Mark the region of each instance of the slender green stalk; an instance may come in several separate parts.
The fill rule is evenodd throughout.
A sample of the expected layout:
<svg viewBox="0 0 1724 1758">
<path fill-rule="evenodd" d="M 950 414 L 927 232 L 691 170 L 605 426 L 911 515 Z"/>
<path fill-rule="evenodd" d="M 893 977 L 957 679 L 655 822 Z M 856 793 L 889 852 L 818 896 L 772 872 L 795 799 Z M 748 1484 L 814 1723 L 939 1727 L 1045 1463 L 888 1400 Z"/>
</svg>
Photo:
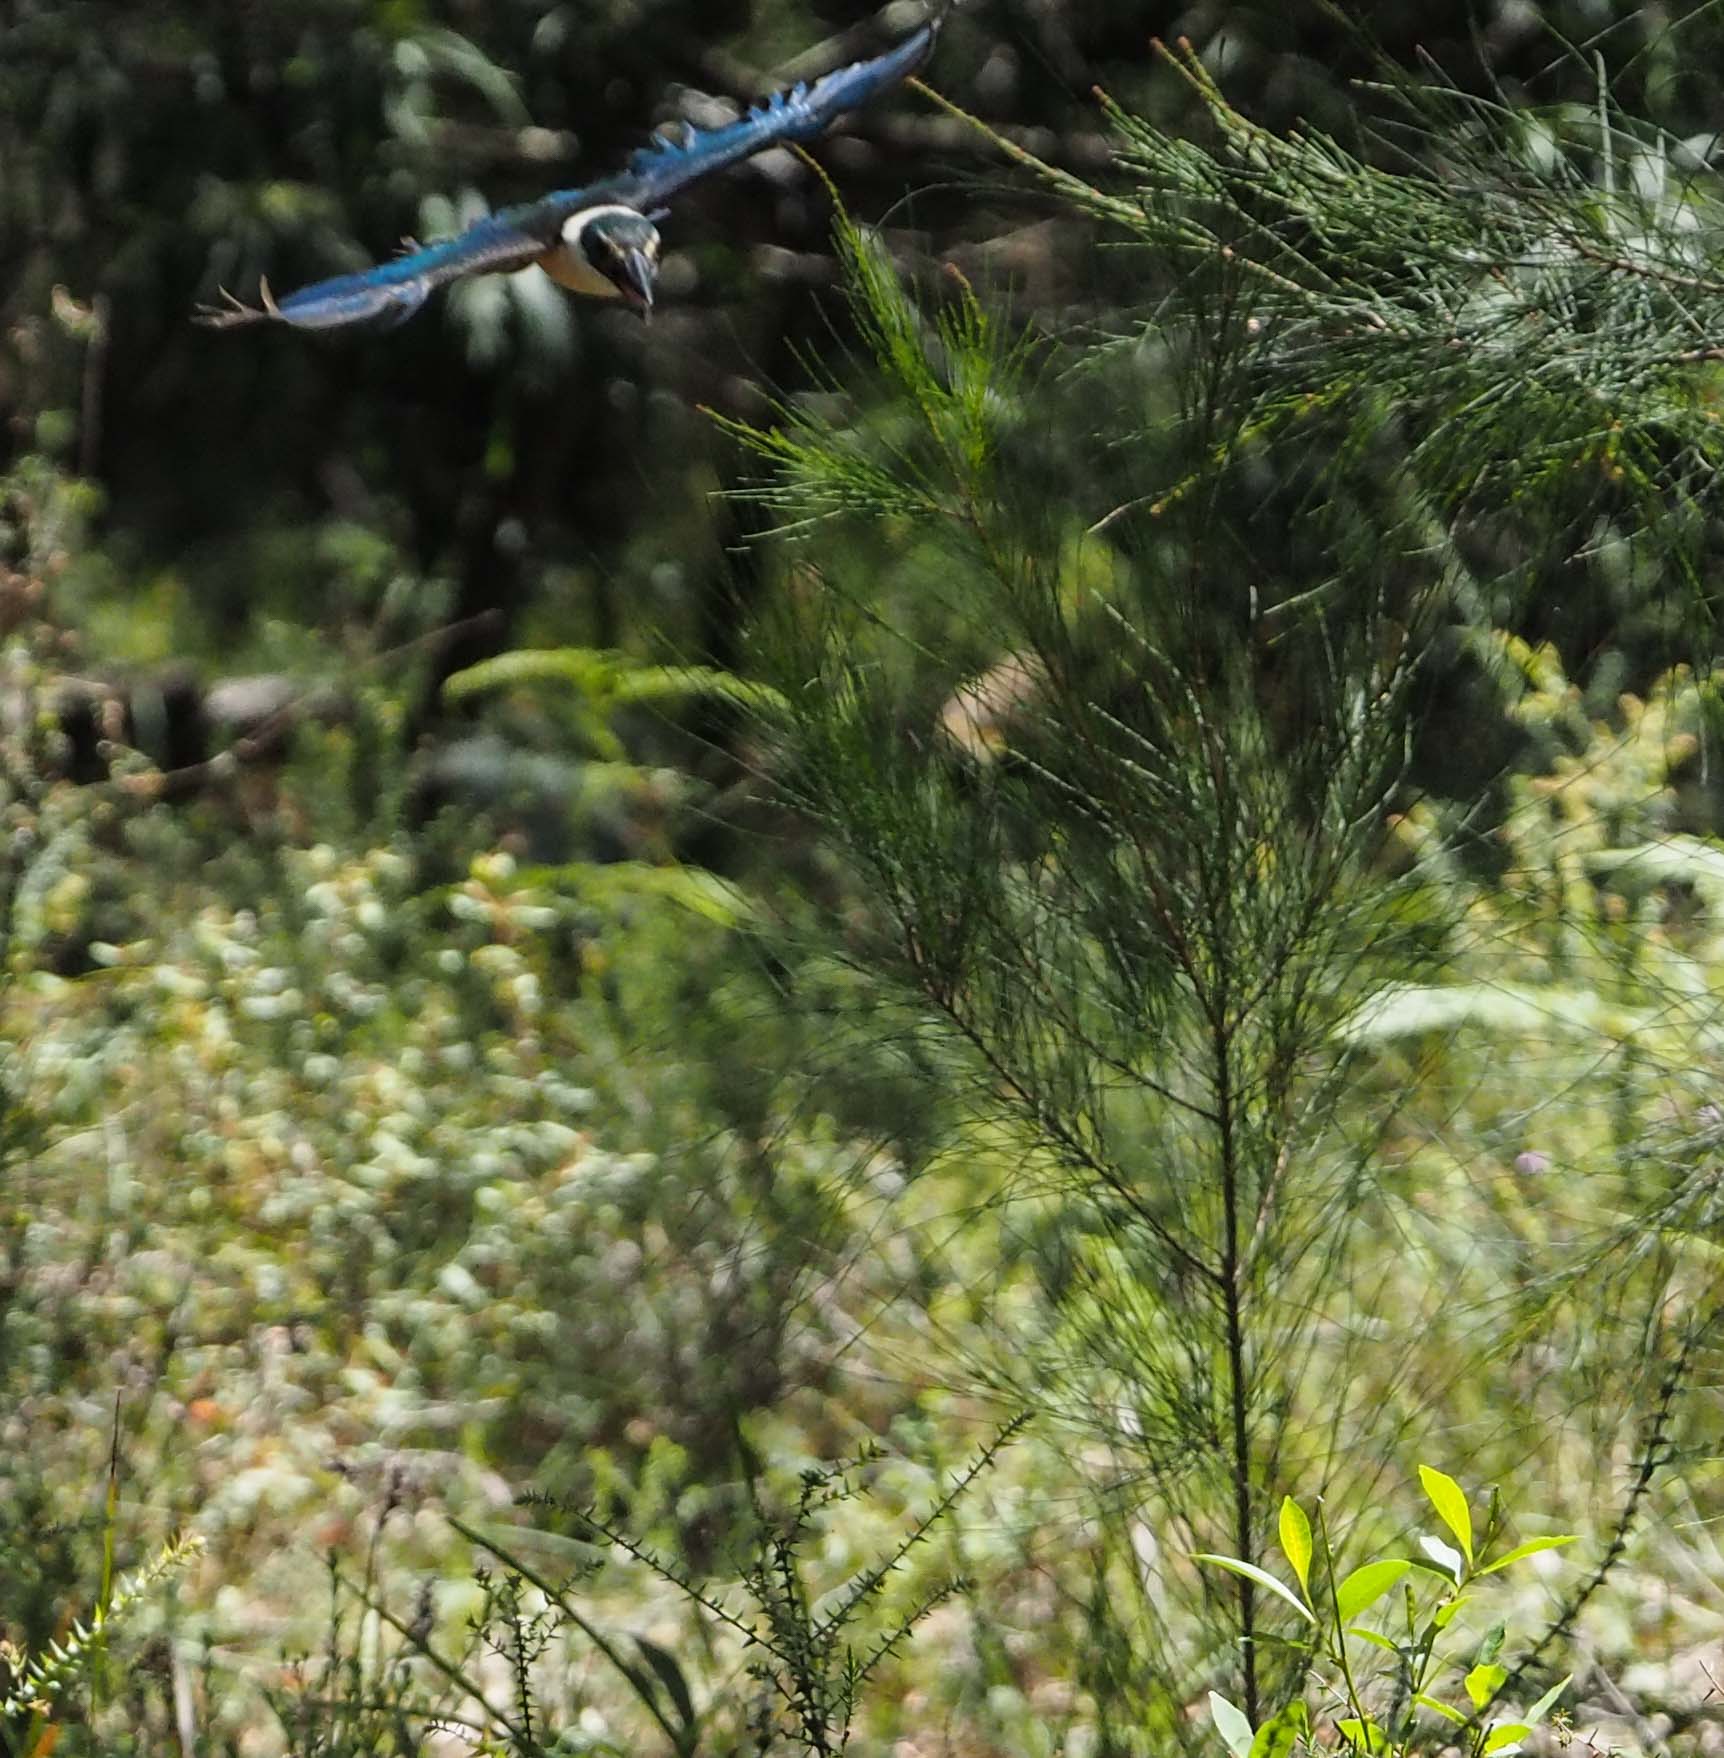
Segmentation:
<svg viewBox="0 0 1724 1758">
<path fill-rule="evenodd" d="M 1242 1274 L 1240 1183 L 1241 1173 L 1235 1138 L 1235 1099 L 1231 1074 L 1232 1052 L 1224 1010 L 1218 1006 L 1213 1020 L 1211 1054 L 1214 1059 L 1215 1111 L 1218 1121 L 1219 1174 L 1223 1204 L 1222 1256 L 1217 1277 L 1225 1315 L 1236 1555 L 1246 1562 L 1255 1562 L 1255 1514 L 1252 1490 L 1247 1341 Z M 1237 1577 L 1243 1706 L 1254 1726 L 1259 1718 L 1255 1584 L 1247 1577 Z"/>
</svg>

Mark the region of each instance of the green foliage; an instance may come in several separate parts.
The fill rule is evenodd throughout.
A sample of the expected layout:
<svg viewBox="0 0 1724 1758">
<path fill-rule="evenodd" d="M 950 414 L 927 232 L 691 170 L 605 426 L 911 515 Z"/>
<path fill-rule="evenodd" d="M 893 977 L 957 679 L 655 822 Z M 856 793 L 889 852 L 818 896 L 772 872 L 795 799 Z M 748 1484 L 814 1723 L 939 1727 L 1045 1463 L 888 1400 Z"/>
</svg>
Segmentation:
<svg viewBox="0 0 1724 1758">
<path fill-rule="evenodd" d="M 1694 340 L 1716 329 L 1723 288 L 1705 270 L 1720 211 L 1718 181 L 1704 162 L 1654 130 L 1637 131 L 1602 98 L 1596 114 L 1510 112 L 1455 90 L 1407 94 L 1408 123 L 1442 129 L 1440 157 L 1391 172 L 1313 131 L 1275 137 L 1240 116 L 1193 53 L 1175 58 L 1215 124 L 1213 148 L 1175 137 L 1113 109 L 1140 200 L 1106 207 L 1107 216 L 1150 247 L 1203 261 L 1226 251 L 1253 285 L 1252 312 L 1264 341 L 1251 363 L 1259 387 L 1248 430 L 1254 434 L 1347 403 L 1370 425 L 1394 425 L 1408 436 L 1408 463 L 1440 512 L 1536 502 L 1537 495 L 1621 490 L 1665 536 L 1690 536 L 1718 444 L 1708 385 L 1712 352 Z"/>
<path fill-rule="evenodd" d="M 1031 357 L 1027 342 L 1011 340 L 960 277 L 957 303 L 927 321 L 908 295 L 881 243 L 840 212 L 834 233 L 860 335 L 896 408 L 888 431 L 843 428 L 823 419 L 816 404 L 780 408 L 781 422 L 769 428 L 720 419 L 720 424 L 776 469 L 755 493 L 769 506 L 795 514 L 790 530 L 800 530 L 824 516 L 849 512 L 902 517 L 974 516 L 972 502 L 989 499 L 992 471 L 1007 429 L 1021 414 L 1022 381 Z"/>
<path fill-rule="evenodd" d="M 521 650 L 499 655 L 452 675 L 442 687 L 450 700 L 458 702 L 491 692 L 547 683 L 562 685 L 573 705 L 577 736 L 603 760 L 621 761 L 626 746 L 612 728 L 612 717 L 619 708 L 660 706 L 705 698 L 756 711 L 777 706 L 777 697 L 768 687 L 712 667 L 641 665 L 621 656 L 580 647 L 548 650 Z"/>
<path fill-rule="evenodd" d="M 1668 1659 L 1707 1640 L 1716 1417 L 1687 1390 L 1717 1369 L 1721 915 L 1716 688 L 1698 657 L 1715 557 L 1711 240 L 1718 196 L 1666 41 L 1634 63 L 1644 125 L 1572 58 L 1548 76 L 1567 109 L 1332 85 L 1324 37 L 1262 7 L 1191 19 L 1203 53 L 1142 69 L 1105 179 L 1091 137 L 976 133 L 887 117 L 869 145 L 885 175 L 996 140 L 1056 192 L 1054 219 L 982 249 L 988 216 L 966 193 L 959 273 L 921 276 L 906 232 L 839 224 L 839 347 L 812 363 L 754 244 L 803 206 L 793 185 L 717 182 L 676 313 L 642 335 L 499 282 L 359 351 L 201 352 L 178 318 L 199 277 L 324 269 L 543 180 L 574 121 L 595 157 L 639 125 L 685 6 L 470 11 L 322 0 L 173 33 L 95 4 L 35 10 L 0 75 L 0 230 L 20 246 L 0 379 L 17 435 L 104 473 L 106 495 L 33 458 L 0 492 L 0 1044 L 0 1618 L 38 1659 L 118 1590 L 115 1507 L 90 1520 L 118 1387 L 143 1523 L 208 1541 L 180 1596 L 144 1601 L 59 1738 L 106 1752 L 264 1746 L 256 1688 L 313 1638 L 316 1555 L 337 1552 L 324 1649 L 275 1700 L 290 1751 L 419 1751 L 441 1720 L 479 1750 L 952 1747 L 1113 1758 L 1206 1747 L 1205 1697 L 1234 1749 L 1513 1744 L 1531 1688 L 1576 1630 L 1639 1690 L 1695 1718 Z M 985 7 L 953 18 L 950 63 L 1001 119 L 1063 122 L 1038 73 L 1120 28 L 1141 60 L 1141 8 L 1040 9 L 1022 57 Z M 1535 1552 L 1429 1472 L 1426 1546 L 1401 1554 L 1418 1495 L 1386 1462 L 1437 1454 L 1599 1543 L 1558 1596 Z M 287 707 L 174 756 L 151 661 L 257 667 Z M 950 1461 L 1017 1409 L 1041 1419 L 992 1469 L 993 1507 L 949 1506 Z M 495 1527 L 510 1483 L 586 1516 L 575 1537 Z M 754 21 L 761 67 L 814 34 L 788 3 Z M 1350 1511 L 1344 1541 L 1284 1493 L 1294 1484 Z M 1297 92 L 1329 132 L 1259 128 Z M 762 475 L 739 500 L 714 464 L 737 444 Z M 883 1437 L 896 1455 L 841 1476 L 820 1464 Z M 1466 1633 L 1486 1601 L 1518 1642 Z M 732 522 L 773 528 L 734 565 Z M 1632 61 L 1644 11 L 1602 46 Z M 942 257 L 940 196 L 914 219 Z"/>
<path fill-rule="evenodd" d="M 1418 1473 L 1426 1498 L 1461 1550 L 1429 1535 L 1420 1539 L 1421 1558 L 1387 1557 L 1355 1566 L 1343 1576 L 1331 1545 L 1324 1504 L 1319 1503 L 1313 1549 L 1311 1520 L 1291 1497 L 1284 1498 L 1281 1513 L 1282 1548 L 1299 1584 L 1297 1591 L 1255 1565 L 1217 1554 L 1194 1559 L 1262 1582 L 1298 1609 L 1310 1629 L 1294 1643 L 1301 1670 L 1318 1702 L 1314 1714 L 1303 1691 L 1257 1727 L 1226 1697 L 1210 1692 L 1211 1719 L 1233 1758 L 1258 1758 L 1294 1750 L 1403 1755 L 1452 1749 L 1459 1738 L 1472 1758 L 1512 1753 L 1553 1711 L 1571 1681 L 1563 1677 L 1523 1711 L 1502 1704 L 1500 1695 L 1512 1675 L 1496 1661 L 1506 1637 L 1500 1622 L 1465 1650 L 1466 1628 L 1456 1615 L 1475 1598 L 1472 1584 L 1533 1555 L 1575 1542 L 1568 1534 L 1528 1539 L 1485 1563 L 1507 1519 L 1494 1493 L 1475 1563 L 1473 1524 L 1466 1494 L 1449 1475 L 1422 1464 Z M 1398 1611 L 1382 1630 L 1355 1622 L 1405 1580 Z M 1456 1672 L 1466 1703 L 1460 1707 L 1438 1694 Z M 1372 1661 L 1378 1651 L 1391 1657 L 1388 1663 Z M 1433 1573 L 1443 1585 L 1430 1588 Z"/>
<path fill-rule="evenodd" d="M 1518 473 L 1527 458 L 1571 456 L 1588 391 L 1552 392 L 1518 352 L 1464 349 L 1434 378 L 1408 316 L 1374 330 L 1347 301 L 1375 299 L 1371 254 L 1324 209 L 1326 144 L 1259 142 L 1193 66 L 1223 136 L 1216 154 L 1141 123 L 1125 123 L 1143 190 L 1135 199 L 1046 180 L 1130 238 L 1188 253 L 1137 344 L 1179 387 L 1153 424 L 1132 403 L 1134 358 L 1122 344 L 1067 345 L 1057 363 L 1086 411 L 1078 420 L 970 294 L 929 315 L 856 233 L 842 233 L 852 298 L 880 378 L 877 401 L 842 420 L 813 399 L 746 437 L 773 474 L 761 491 L 821 595 L 788 596 L 760 651 L 786 706 L 776 722 L 785 792 L 840 850 L 862 896 L 845 900 L 846 947 L 858 968 L 924 1017 L 966 1138 L 1003 1141 L 1048 1322 L 957 1354 L 963 1367 L 1086 1435 L 1105 1476 L 1129 1481 L 1121 1535 L 1156 1517 L 1229 1564 L 1233 1591 L 1213 1594 L 1162 1573 L 1122 1639 L 1148 1677 L 1131 1737 L 1150 1750 L 1180 1727 L 1179 1705 L 1234 1652 L 1250 1720 L 1281 1666 L 1279 1614 L 1312 1615 L 1259 1561 L 1271 1489 L 1295 1458 L 1363 1497 L 1396 1437 L 1468 1425 L 1480 1470 L 1510 1464 L 1485 1411 L 1509 1384 L 1563 1424 L 1603 1385 L 1642 1425 L 1640 1485 L 1717 1293 L 1635 1243 L 1669 1211 L 1629 1170 L 1650 1142 L 1683 1046 L 1712 1043 L 1718 1002 L 1705 959 L 1679 978 L 1627 963 L 1584 847 L 1609 816 L 1584 783 L 1561 799 L 1587 826 L 1556 858 L 1584 881 L 1561 898 L 1571 986 L 1523 990 L 1512 951 L 1531 922 L 1480 932 L 1521 878 L 1467 873 L 1479 802 L 1422 800 L 1416 778 L 1427 706 L 1459 642 L 1497 687 L 1504 717 L 1538 728 L 1550 675 L 1513 677 L 1518 585 L 1576 535 L 1573 501 Z M 1561 1076 L 1543 1019 L 1556 1012 L 1582 1058 L 1668 1023 L 1668 1049 L 1622 1069 L 1609 1145 L 1596 1138 L 1587 1213 L 1565 1204 L 1559 1241 L 1515 1203 L 1459 1194 L 1500 1149 L 1469 1133 L 1436 1186 L 1393 1177 L 1399 1139 L 1445 1140 L 1456 1096 L 1527 1084 L 1528 1062 L 1478 1060 L 1470 1028 L 1540 1042 L 1538 1079 Z M 1410 300 L 1492 263 L 1464 201 L 1442 226 L 1397 216 L 1395 292 Z M 1691 544 L 1673 579 L 1704 553 L 1695 516 L 1715 473 L 1645 474 L 1609 512 L 1631 542 Z M 1388 179 L 1332 164 L 1355 229 L 1381 204 L 1441 200 L 1419 173 Z M 1509 775 L 1498 836 L 1512 850 L 1553 830 L 1548 781 Z M 1624 784 L 1640 819 L 1622 847 L 1658 834 L 1659 717 Z M 1583 1336 L 1588 1380 L 1528 1387 L 1530 1365 Z M 1353 1615 L 1399 1584 L 1394 1559 L 1340 1583 Z M 1643 1339 L 1679 1286 L 1696 1300 L 1648 1362 Z M 1067 454 L 1054 497 L 1038 435 L 1057 422 Z M 1715 1179 L 1681 1179 L 1681 1212 L 1711 1213 Z M 1408 1036 L 1440 1047 L 1403 1070 L 1396 1052 Z M 1424 317 L 1452 343 L 1452 312 L 1436 294 Z M 1488 580 L 1478 573 L 1482 529 L 1502 551 Z M 1589 726 L 1589 777 L 1610 729 Z M 1255 492 L 1276 471 L 1304 488 Z M 1655 389 L 1632 418 L 1661 422 Z M 1501 163 L 1500 140 L 1466 144 Z M 1592 346 L 1615 345 L 1607 312 Z"/>
<path fill-rule="evenodd" d="M 877 1613 L 889 1583 L 1024 1425 L 1022 1418 L 1003 1427 L 890 1553 L 817 1596 L 810 1556 L 824 1517 L 859 1493 L 854 1476 L 883 1455 L 873 1448 L 849 1466 L 806 1468 L 788 1509 L 776 1517 L 764 1508 L 756 1465 L 743 1442 L 753 1528 L 753 1553 L 741 1568 L 739 1586 L 749 1609 L 739 1614 L 673 1564 L 589 1512 L 576 1516 L 575 1534 L 612 1545 L 684 1594 L 759 1655 L 746 1668 L 760 1693 L 751 1728 L 762 1753 L 783 1737 L 796 1749 L 823 1757 L 845 1752 L 864 1689 L 930 1611 L 966 1586 L 961 1580 L 940 1581 L 869 1631 L 866 1614 Z M 663 1662 L 654 1661 L 692 1735 L 686 1687 L 679 1691 Z M 650 1704 L 654 1696 L 644 1677 L 636 1688 Z"/>
<path fill-rule="evenodd" d="M 586 649 L 522 650 L 499 656 L 451 676 L 444 684 L 445 691 L 456 700 L 483 692 L 542 682 L 556 682 L 577 689 L 597 710 L 616 705 L 651 704 L 693 695 L 711 694 L 751 708 L 775 706 L 776 698 L 762 686 L 712 667 L 673 667 L 630 664 L 620 656 Z"/>
<path fill-rule="evenodd" d="M 746 1443 L 750 1517 L 738 1535 L 738 1578 L 733 1592 L 699 1581 L 593 1509 L 571 1513 L 546 1498 L 528 1498 L 573 1530 L 507 1533 L 451 1520 L 460 1535 L 502 1567 L 500 1576 L 486 1563 L 474 1575 L 479 1596 L 458 1649 L 446 1647 L 434 1631 L 434 1607 L 426 1595 L 410 1620 L 389 1608 L 371 1579 L 349 1583 L 331 1561 L 331 1612 L 323 1654 L 271 1700 L 295 1752 L 325 1758 L 420 1751 L 424 1732 L 455 1727 L 514 1758 L 574 1750 L 620 1754 L 639 1751 L 641 1737 L 612 1727 L 576 1683 L 579 1648 L 594 1651 L 618 1679 L 665 1749 L 686 1758 L 708 1751 L 843 1753 L 866 1686 L 927 1614 L 964 1584 L 948 1580 L 919 1591 L 908 1606 L 880 1613 L 890 1585 L 1022 1425 L 1003 1429 L 886 1555 L 823 1591 L 817 1551 L 839 1508 L 862 1494 L 861 1479 L 885 1454 L 875 1447 L 842 1466 L 808 1467 L 783 1515 L 770 1514 Z M 577 1602 L 576 1587 L 593 1591 L 606 1548 L 641 1565 L 707 1619 L 698 1647 L 683 1658 L 645 1635 L 608 1632 Z M 696 1693 L 700 1673 L 731 1673 L 737 1652 L 751 1690 Z M 555 1575 L 531 1559 L 545 1545 L 580 1558 L 571 1575 Z M 390 1637 L 368 1644 L 363 1621 L 349 1622 L 348 1603 L 371 1615 Z M 501 1671 L 507 1700 L 493 1681 Z"/>
<path fill-rule="evenodd" d="M 870 423 L 829 424 L 814 410 L 757 441 L 782 468 L 771 501 L 818 516 L 861 511 L 901 523 L 904 544 L 941 556 L 942 610 L 987 635 L 1026 680 L 1010 722 L 980 764 L 936 742 L 966 684 L 949 655 L 891 627 L 833 566 L 820 604 L 786 621 L 770 657 L 784 702 L 781 765 L 792 797 L 840 844 L 873 909 L 852 956 L 925 1009 L 974 1127 L 1002 1130 L 1046 1233 L 1042 1280 L 1057 1322 L 994 1369 L 1022 1395 L 1115 1448 L 1184 1522 L 1231 1537 L 1250 1589 L 1257 1516 L 1253 1436 L 1270 1406 L 1298 1403 L 1299 1386 L 1266 1375 L 1265 1362 L 1299 1356 L 1326 1298 L 1343 1285 L 1361 1167 L 1327 1125 L 1344 1067 L 1337 1031 L 1382 985 L 1442 951 L 1444 900 L 1373 877 L 1405 746 L 1415 651 L 1388 639 L 1378 615 L 1325 626 L 1305 654 L 1297 713 L 1277 714 L 1248 655 L 1216 643 L 1205 583 L 1170 556 L 1116 549 L 1033 489 L 1014 432 L 1034 426 L 1035 393 L 973 296 L 952 320 L 930 324 L 854 237 L 845 244 L 861 331 L 873 340 L 889 403 Z M 1250 1699 L 1256 1607 L 1249 1590 L 1239 1600 Z M 871 470 L 898 486 L 869 505 Z"/>
<path fill-rule="evenodd" d="M 111 1634 L 170 1575 L 188 1566 L 202 1550 L 202 1540 L 192 1534 L 167 1541 L 141 1569 L 116 1581 L 106 1580 L 99 1598 L 83 1618 L 74 1619 L 61 1638 L 50 1640 L 41 1651 L 32 1653 L 7 1645 L 0 1649 L 0 1724 L 23 1724 L 23 1751 L 30 1753 L 50 1751 L 58 1736 L 54 1725 L 70 1716 L 74 1692 L 91 1685 L 93 1673 L 103 1664 Z"/>
</svg>

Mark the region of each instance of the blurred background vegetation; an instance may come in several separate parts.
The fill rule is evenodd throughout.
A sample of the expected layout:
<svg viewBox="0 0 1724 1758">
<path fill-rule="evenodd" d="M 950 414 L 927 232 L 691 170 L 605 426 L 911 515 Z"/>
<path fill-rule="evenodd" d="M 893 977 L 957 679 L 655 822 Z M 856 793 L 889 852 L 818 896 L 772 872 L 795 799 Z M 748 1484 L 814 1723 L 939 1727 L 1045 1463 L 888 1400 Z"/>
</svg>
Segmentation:
<svg viewBox="0 0 1724 1758">
<path fill-rule="evenodd" d="M 875 49 L 921 14 L 829 0 L 13 1 L 0 28 L 0 724 L 6 852 L 0 883 L 0 1672 L 8 1752 L 446 1751 L 546 1750 L 1105 1754 L 1220 1751 L 1206 1690 L 1265 1708 L 1292 1687 L 1274 1614 L 1189 1564 L 1193 1549 L 1262 1559 L 1282 1493 L 1325 1497 L 1349 1543 L 1412 1543 L 1422 1460 L 1580 1544 L 1502 1578 L 1471 1640 L 1506 1620 L 1526 1698 L 1574 1671 L 1574 1737 L 1646 1752 L 1724 1744 L 1718 1373 L 1723 858 L 1715 644 L 1719 8 L 1579 0 L 1371 6 L 973 0 L 950 19 L 927 80 L 993 135 L 907 90 L 844 122 L 813 157 L 767 154 L 678 202 L 655 320 L 573 304 L 536 274 L 467 284 L 388 336 L 211 335 L 186 320 L 218 287 L 286 289 L 613 165 L 646 133 Z M 49 1708 L 19 1682 L 182 1531 L 197 1534 Z M 855 1705 L 808 1653 L 842 1654 L 850 1609 L 876 1662 Z M 722 1596 L 774 1658 L 758 1664 L 678 1580 Z M 1354 169 L 1435 179 L 1434 209 L 1349 181 Z M 1027 1418 L 913 1550 L 957 1474 Z M 1250 173 L 1227 193 L 1185 146 Z"/>
</svg>

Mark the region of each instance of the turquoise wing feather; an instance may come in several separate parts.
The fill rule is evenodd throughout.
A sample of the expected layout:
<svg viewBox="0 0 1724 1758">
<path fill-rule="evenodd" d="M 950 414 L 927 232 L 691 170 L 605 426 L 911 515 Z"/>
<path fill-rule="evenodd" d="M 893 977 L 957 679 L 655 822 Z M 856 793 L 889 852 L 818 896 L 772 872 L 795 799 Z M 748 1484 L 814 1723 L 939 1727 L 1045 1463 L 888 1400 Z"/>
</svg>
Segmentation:
<svg viewBox="0 0 1724 1758">
<path fill-rule="evenodd" d="M 542 217 L 552 237 L 566 216 L 602 202 L 628 205 L 647 213 L 656 210 L 694 181 L 777 145 L 814 140 L 840 116 L 861 106 L 922 67 L 932 52 L 942 19 L 937 15 L 882 55 L 842 67 L 815 80 L 775 93 L 735 121 L 713 128 L 686 127 L 680 137 L 660 139 L 634 153 L 623 172 L 583 189 L 553 192 L 517 214 Z"/>
<path fill-rule="evenodd" d="M 657 206 L 694 181 L 773 146 L 816 139 L 841 115 L 860 107 L 922 67 L 931 53 L 940 24 L 933 18 L 889 51 L 775 94 L 736 121 L 713 129 L 689 129 L 680 140 L 658 142 L 636 153 L 612 190 L 627 189 L 628 193 L 610 195 L 644 208 Z"/>
<path fill-rule="evenodd" d="M 453 238 L 415 249 L 368 269 L 334 277 L 305 286 L 277 303 L 264 288 L 261 305 L 250 308 L 237 301 L 199 313 L 201 321 L 218 328 L 272 319 L 300 328 L 318 330 L 363 323 L 388 326 L 410 317 L 437 287 L 463 276 L 523 268 L 537 259 L 555 238 L 527 229 L 541 203 L 486 216 Z"/>
</svg>

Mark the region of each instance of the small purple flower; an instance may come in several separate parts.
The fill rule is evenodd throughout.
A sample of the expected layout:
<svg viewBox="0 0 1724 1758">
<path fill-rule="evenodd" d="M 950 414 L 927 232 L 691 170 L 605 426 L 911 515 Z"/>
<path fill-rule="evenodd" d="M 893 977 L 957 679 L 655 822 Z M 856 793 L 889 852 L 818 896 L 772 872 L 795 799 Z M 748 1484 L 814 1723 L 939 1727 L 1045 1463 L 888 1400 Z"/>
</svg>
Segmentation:
<svg viewBox="0 0 1724 1758">
<path fill-rule="evenodd" d="M 1518 1155 L 1514 1162 L 1514 1169 L 1519 1173 L 1525 1175 L 1535 1175 L 1547 1171 L 1551 1163 L 1548 1155 L 1535 1151 L 1525 1151 Z"/>
</svg>

